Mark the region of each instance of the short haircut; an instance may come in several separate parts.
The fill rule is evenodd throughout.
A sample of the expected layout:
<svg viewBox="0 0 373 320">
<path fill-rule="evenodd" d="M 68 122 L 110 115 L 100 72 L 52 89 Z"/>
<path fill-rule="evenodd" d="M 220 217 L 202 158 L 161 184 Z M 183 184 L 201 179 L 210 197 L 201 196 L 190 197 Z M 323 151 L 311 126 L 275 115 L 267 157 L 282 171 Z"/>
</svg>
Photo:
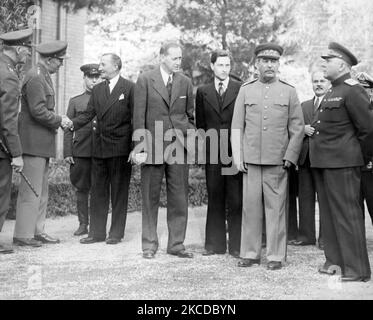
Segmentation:
<svg viewBox="0 0 373 320">
<path fill-rule="evenodd" d="M 107 54 L 103 54 L 103 56 L 110 56 L 113 64 L 117 65 L 118 66 L 118 70 L 121 70 L 122 68 L 122 63 L 121 59 L 117 54 L 113 53 L 105 53 Z"/>
<path fill-rule="evenodd" d="M 170 48 L 178 48 L 182 49 L 181 45 L 179 43 L 175 42 L 167 42 L 163 44 L 160 49 L 160 55 L 167 55 Z"/>
<path fill-rule="evenodd" d="M 227 50 L 216 50 L 211 54 L 211 58 L 210 60 L 212 64 L 216 64 L 215 63 L 219 57 L 229 57 L 231 61 L 232 59 L 232 57 L 229 51 Z"/>
</svg>

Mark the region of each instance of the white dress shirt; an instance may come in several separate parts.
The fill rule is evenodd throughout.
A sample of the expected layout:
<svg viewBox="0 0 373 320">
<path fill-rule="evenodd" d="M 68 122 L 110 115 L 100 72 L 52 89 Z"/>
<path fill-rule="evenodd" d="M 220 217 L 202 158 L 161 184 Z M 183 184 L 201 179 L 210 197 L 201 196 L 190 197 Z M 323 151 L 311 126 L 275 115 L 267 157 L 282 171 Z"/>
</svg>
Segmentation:
<svg viewBox="0 0 373 320">
<path fill-rule="evenodd" d="M 173 75 L 172 73 L 170 74 L 165 71 L 162 66 L 160 66 L 160 70 L 162 77 L 162 78 L 164 82 L 165 86 L 167 86 L 168 80 L 171 75 L 171 83 L 173 79 Z"/>
<path fill-rule="evenodd" d="M 118 81 L 120 76 L 120 74 L 119 74 L 113 78 L 108 81 L 110 81 L 109 86 L 110 92 L 111 94 Z"/>
<path fill-rule="evenodd" d="M 228 77 L 223 81 L 215 77 L 214 84 L 215 82 L 215 88 L 218 93 L 219 93 L 219 83 L 222 82 L 223 84 L 223 92 L 225 93 L 228 87 L 229 81 L 229 77 Z"/>
</svg>

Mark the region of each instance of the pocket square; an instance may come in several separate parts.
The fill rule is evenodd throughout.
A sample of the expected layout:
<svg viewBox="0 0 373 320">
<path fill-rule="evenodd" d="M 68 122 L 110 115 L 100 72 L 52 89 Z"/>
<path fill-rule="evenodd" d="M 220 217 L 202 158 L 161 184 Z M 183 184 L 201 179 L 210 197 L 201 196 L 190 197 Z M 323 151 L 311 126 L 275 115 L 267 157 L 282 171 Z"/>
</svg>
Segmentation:
<svg viewBox="0 0 373 320">
<path fill-rule="evenodd" d="M 186 99 L 188 97 L 186 96 L 180 96 L 180 99 Z"/>
<path fill-rule="evenodd" d="M 123 100 L 125 98 L 124 94 L 121 94 L 118 100 Z"/>
</svg>

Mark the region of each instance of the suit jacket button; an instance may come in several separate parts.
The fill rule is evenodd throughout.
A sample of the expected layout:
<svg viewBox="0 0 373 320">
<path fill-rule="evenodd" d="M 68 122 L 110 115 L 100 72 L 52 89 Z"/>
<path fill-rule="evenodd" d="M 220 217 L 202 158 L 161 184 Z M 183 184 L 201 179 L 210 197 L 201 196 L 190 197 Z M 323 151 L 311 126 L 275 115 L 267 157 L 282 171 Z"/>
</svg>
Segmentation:
<svg viewBox="0 0 373 320">
<path fill-rule="evenodd" d="M 320 120 L 316 122 L 319 124 L 322 122 Z"/>
<path fill-rule="evenodd" d="M 321 133 L 318 131 L 317 130 L 316 135 L 319 135 Z"/>
<path fill-rule="evenodd" d="M 263 130 L 266 131 L 267 131 L 267 127 L 264 127 Z"/>
</svg>

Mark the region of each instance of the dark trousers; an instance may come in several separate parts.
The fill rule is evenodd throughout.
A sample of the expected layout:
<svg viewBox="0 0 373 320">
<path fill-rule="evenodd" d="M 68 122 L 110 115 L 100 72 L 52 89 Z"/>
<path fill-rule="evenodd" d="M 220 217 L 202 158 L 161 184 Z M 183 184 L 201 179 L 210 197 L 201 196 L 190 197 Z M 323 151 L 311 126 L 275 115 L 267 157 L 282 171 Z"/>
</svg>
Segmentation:
<svg viewBox="0 0 373 320">
<path fill-rule="evenodd" d="M 221 175 L 222 165 L 216 164 L 206 164 L 205 168 L 208 197 L 208 203 L 205 238 L 205 249 L 219 253 L 225 253 L 227 248 L 226 225 L 226 218 L 228 223 L 228 233 L 229 237 L 228 248 L 230 253 L 236 252 L 240 252 L 241 229 L 242 213 L 242 174 L 230 175 Z"/>
<path fill-rule="evenodd" d="M 361 176 L 360 167 L 354 168 L 328 169 L 314 169 L 316 186 L 319 201 L 321 221 L 323 232 L 324 251 L 326 258 L 325 268 L 334 265 L 339 266 L 343 275 L 355 277 L 370 277 L 371 272 L 368 257 L 367 251 L 364 220 L 360 204 L 360 178 Z"/>
<path fill-rule="evenodd" d="M 297 240 L 298 229 L 297 208 L 297 204 L 296 200 L 298 193 L 298 174 L 293 165 L 289 170 L 289 175 L 288 192 L 289 192 L 287 208 L 288 212 L 287 217 L 288 215 L 287 232 L 287 240 Z"/>
<path fill-rule="evenodd" d="M 371 171 L 362 171 L 361 182 L 361 204 L 363 212 L 364 210 L 364 199 L 365 199 L 367 206 L 367 207 L 373 224 L 373 172 Z"/>
<path fill-rule="evenodd" d="M 299 191 L 298 195 L 299 199 L 299 228 L 298 235 L 297 239 L 309 243 L 316 243 L 315 212 L 316 192 L 316 188 L 314 175 L 313 171 L 307 163 L 305 166 L 299 166 L 299 175 L 298 173 L 299 181 Z M 319 222 L 319 242 L 322 241 L 321 220 Z"/>
<path fill-rule="evenodd" d="M 89 194 L 91 186 L 91 177 L 92 173 L 91 169 L 92 165 L 92 159 L 90 158 L 74 157 L 74 164 L 70 166 L 70 179 L 73 185 L 76 189 L 77 205 L 78 219 L 80 224 L 88 225 L 89 219 Z"/>
<path fill-rule="evenodd" d="M 12 169 L 10 163 L 11 162 L 7 159 L 0 158 L 0 231 L 1 231 L 6 218 L 7 213 L 9 209 L 11 192 L 12 174 Z"/>
<path fill-rule="evenodd" d="M 109 233 L 109 238 L 123 239 L 124 235 L 124 231 L 126 222 L 129 186 L 131 175 L 131 166 L 127 161 L 127 157 L 115 157 L 106 159 L 92 158 L 92 184 L 90 205 L 91 211 L 90 220 L 89 236 L 99 239 L 106 239 L 106 227 L 110 201 L 111 199 L 112 213 L 111 225 Z"/>
<path fill-rule="evenodd" d="M 160 195 L 163 177 L 165 176 L 166 180 L 167 198 L 167 214 L 168 238 L 167 253 L 174 253 L 185 249 L 184 244 L 187 224 L 188 210 L 188 178 L 189 166 L 184 164 L 163 164 L 159 165 L 146 165 L 142 166 L 141 173 L 142 198 L 143 202 L 142 213 L 142 250 L 156 252 L 158 248 L 157 223 L 158 219 L 158 212 L 160 201 Z"/>
</svg>

